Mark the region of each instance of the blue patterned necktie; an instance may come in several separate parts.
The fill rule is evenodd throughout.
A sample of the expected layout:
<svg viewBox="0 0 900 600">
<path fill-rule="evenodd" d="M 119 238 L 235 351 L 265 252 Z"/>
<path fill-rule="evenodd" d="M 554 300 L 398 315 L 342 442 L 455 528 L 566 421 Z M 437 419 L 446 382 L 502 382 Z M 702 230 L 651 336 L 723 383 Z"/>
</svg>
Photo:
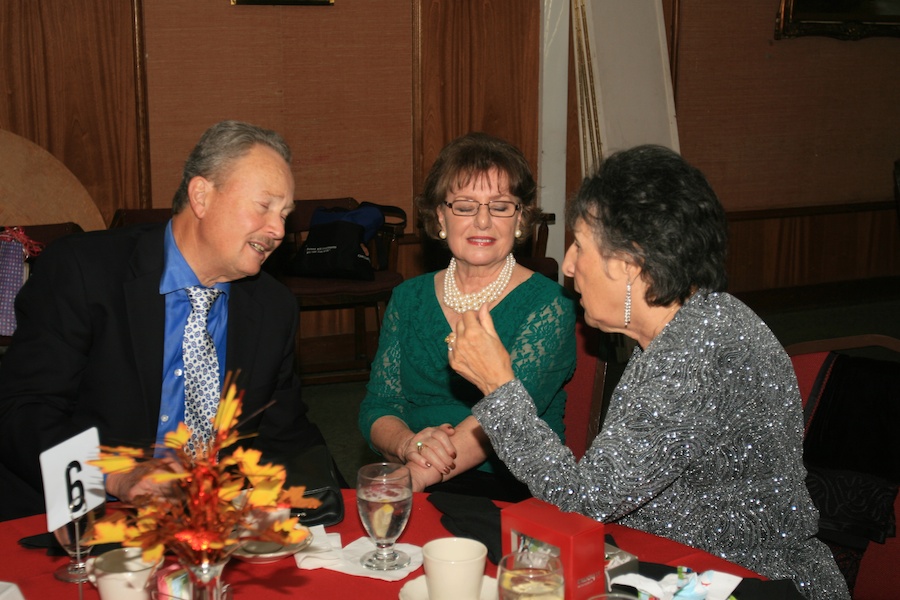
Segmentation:
<svg viewBox="0 0 900 600">
<path fill-rule="evenodd" d="M 184 332 L 183 349 L 185 399 L 185 424 L 192 430 L 192 435 L 185 449 L 195 458 L 205 456 L 212 433 L 212 421 L 216 414 L 219 400 L 219 365 L 216 351 L 212 338 L 207 329 L 208 314 L 214 302 L 222 292 L 218 289 L 195 286 L 185 288 L 192 307 Z"/>
</svg>

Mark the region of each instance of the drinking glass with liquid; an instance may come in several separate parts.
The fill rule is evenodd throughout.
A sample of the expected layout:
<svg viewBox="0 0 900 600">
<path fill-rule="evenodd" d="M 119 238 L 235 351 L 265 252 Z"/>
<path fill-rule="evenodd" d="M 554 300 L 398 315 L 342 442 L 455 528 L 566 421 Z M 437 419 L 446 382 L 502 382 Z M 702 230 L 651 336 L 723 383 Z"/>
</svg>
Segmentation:
<svg viewBox="0 0 900 600">
<path fill-rule="evenodd" d="M 409 518 L 412 504 L 412 489 L 410 472 L 405 466 L 393 463 L 377 463 L 363 466 L 359 469 L 357 477 L 357 506 L 361 521 L 369 536 L 376 545 L 376 549 L 362 556 L 360 562 L 365 568 L 382 571 L 401 569 L 409 565 L 411 559 L 406 553 L 396 549 L 393 544 L 403 531 Z"/>
<path fill-rule="evenodd" d="M 523 551 L 504 556 L 499 563 L 497 574 L 499 600 L 564 600 L 564 581 L 562 564 L 559 559 L 542 552 Z"/>
</svg>

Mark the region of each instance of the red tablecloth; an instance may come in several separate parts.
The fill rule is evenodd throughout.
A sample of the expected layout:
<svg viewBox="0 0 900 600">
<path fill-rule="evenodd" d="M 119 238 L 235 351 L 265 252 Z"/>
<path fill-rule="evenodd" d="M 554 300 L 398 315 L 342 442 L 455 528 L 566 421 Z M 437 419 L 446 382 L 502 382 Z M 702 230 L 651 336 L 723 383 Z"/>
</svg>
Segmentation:
<svg viewBox="0 0 900 600">
<path fill-rule="evenodd" d="M 292 598 L 317 599 L 348 598 L 354 600 L 396 600 L 403 585 L 409 580 L 424 574 L 421 567 L 405 580 L 397 582 L 386 582 L 369 578 L 354 577 L 326 570 L 300 570 L 290 558 L 267 565 L 254 565 L 234 559 L 229 563 L 223 579 L 234 588 L 236 600 L 262 598 L 269 599 Z M 0 546 L 4 549 L 0 564 L 0 581 L 14 582 L 19 586 L 27 600 L 78 598 L 77 585 L 56 581 L 51 572 L 67 561 L 66 557 L 49 557 L 45 550 L 24 548 L 17 543 L 19 539 L 46 531 L 46 518 L 42 515 L 0 523 Z M 702 551 L 665 539 L 617 525 L 606 525 L 606 533 L 611 534 L 622 549 L 636 555 L 643 561 L 687 566 L 697 571 L 714 569 L 745 577 L 758 577 L 754 573 Z M 415 494 L 413 509 L 409 524 L 399 541 L 421 546 L 429 540 L 450 535 L 440 522 L 441 513 L 427 500 L 426 494 Z M 330 532 L 340 532 L 344 546 L 365 534 L 355 510 L 355 490 L 343 490 L 347 513 L 342 523 L 326 529 Z M 99 596 L 93 586 L 85 584 L 84 600 L 98 600 Z M 488 562 L 488 575 L 495 575 L 495 567 Z"/>
</svg>

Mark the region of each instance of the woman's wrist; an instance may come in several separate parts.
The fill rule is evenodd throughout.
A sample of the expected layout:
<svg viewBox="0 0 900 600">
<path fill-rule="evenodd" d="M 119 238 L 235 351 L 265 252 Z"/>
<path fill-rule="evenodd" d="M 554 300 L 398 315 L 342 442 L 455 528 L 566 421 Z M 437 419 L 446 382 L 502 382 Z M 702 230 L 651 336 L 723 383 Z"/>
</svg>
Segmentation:
<svg viewBox="0 0 900 600">
<path fill-rule="evenodd" d="M 413 439 L 415 438 L 415 434 L 411 434 L 401 443 L 396 452 L 397 458 L 402 464 L 406 464 L 408 461 L 407 457 L 412 448 L 411 448 Z"/>
</svg>

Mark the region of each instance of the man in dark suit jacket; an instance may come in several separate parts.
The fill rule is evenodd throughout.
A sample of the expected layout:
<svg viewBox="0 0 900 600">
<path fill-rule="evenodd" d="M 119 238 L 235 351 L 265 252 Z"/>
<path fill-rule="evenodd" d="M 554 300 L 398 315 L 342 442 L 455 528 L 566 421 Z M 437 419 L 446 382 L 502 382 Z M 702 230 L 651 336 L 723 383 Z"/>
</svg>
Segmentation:
<svg viewBox="0 0 900 600">
<path fill-rule="evenodd" d="M 278 134 L 240 123 L 223 122 L 208 130 L 188 160 L 169 224 L 156 224 L 74 235 L 61 239 L 46 249 L 16 301 L 18 327 L 0 368 L 0 476 L 16 498 L 0 493 L 0 503 L 7 504 L 6 517 L 43 511 L 39 452 L 95 425 L 102 444 L 150 447 L 184 406 L 181 348 L 186 306 L 176 324 L 170 302 L 186 302 L 184 288 L 164 293 L 163 284 L 178 258 L 183 273 L 202 286 L 222 288 L 219 322 L 227 324 L 214 338 L 226 372 L 238 373 L 237 386 L 245 392 L 241 431 L 258 433 L 244 442 L 263 451 L 265 459 L 281 462 L 324 440 L 318 428 L 308 421 L 293 363 L 297 313 L 296 302 L 287 289 L 259 268 L 284 238 L 284 219 L 293 207 L 294 180 L 290 168 L 290 151 Z M 136 475 L 107 475 L 107 492 L 126 501 L 138 493 L 154 492 L 153 485 Z M 174 385 L 180 396 L 165 398 Z"/>
</svg>

